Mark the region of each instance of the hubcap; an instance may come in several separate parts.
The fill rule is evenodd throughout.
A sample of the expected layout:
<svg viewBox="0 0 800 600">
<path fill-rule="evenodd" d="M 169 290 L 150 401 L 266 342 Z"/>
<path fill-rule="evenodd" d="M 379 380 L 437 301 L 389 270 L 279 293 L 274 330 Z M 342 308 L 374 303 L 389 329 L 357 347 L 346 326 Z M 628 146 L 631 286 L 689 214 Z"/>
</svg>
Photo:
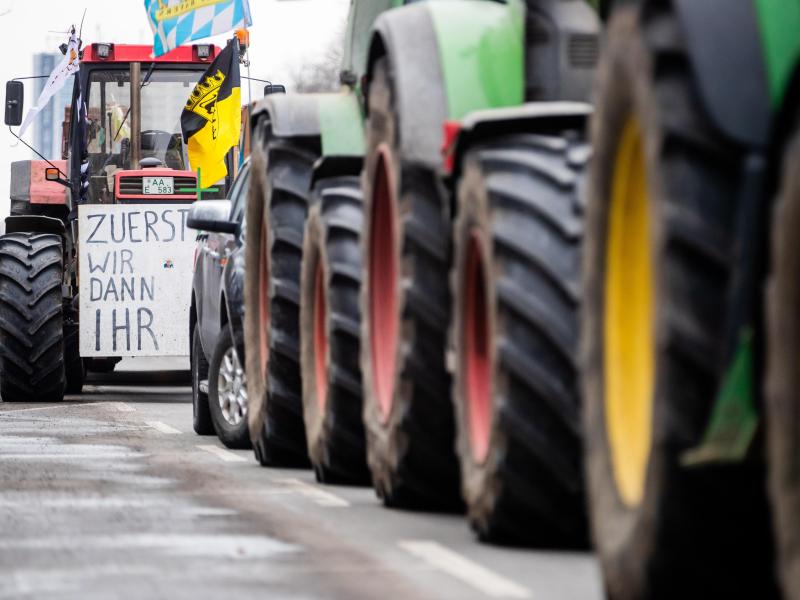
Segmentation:
<svg viewBox="0 0 800 600">
<path fill-rule="evenodd" d="M 474 460 L 479 463 L 483 463 L 488 455 L 491 420 L 491 373 L 489 319 L 485 287 L 485 275 L 479 240 L 477 232 L 471 232 L 469 242 L 466 269 L 466 279 L 463 297 L 465 326 L 464 365 L 466 372 L 465 380 L 471 448 Z"/>
<path fill-rule="evenodd" d="M 653 275 L 648 194 L 642 140 L 638 122 L 632 117 L 625 126 L 617 151 L 609 218 L 606 257 L 604 320 L 604 394 L 606 427 L 615 481 L 620 498 L 629 506 L 639 505 L 643 497 L 652 435 L 652 421 L 655 368 Z"/>
<path fill-rule="evenodd" d="M 382 145 L 378 150 L 378 162 L 375 175 L 370 230 L 369 267 L 369 298 L 370 340 L 374 389 L 382 420 L 387 422 L 392 406 L 398 331 L 398 322 L 396 294 L 398 273 L 396 267 L 393 184 L 388 149 Z"/>
<path fill-rule="evenodd" d="M 229 425 L 238 426 L 246 418 L 247 410 L 247 401 L 246 378 L 245 372 L 234 347 L 229 347 L 223 356 L 219 371 L 218 382 L 218 400 L 223 417 Z"/>
</svg>

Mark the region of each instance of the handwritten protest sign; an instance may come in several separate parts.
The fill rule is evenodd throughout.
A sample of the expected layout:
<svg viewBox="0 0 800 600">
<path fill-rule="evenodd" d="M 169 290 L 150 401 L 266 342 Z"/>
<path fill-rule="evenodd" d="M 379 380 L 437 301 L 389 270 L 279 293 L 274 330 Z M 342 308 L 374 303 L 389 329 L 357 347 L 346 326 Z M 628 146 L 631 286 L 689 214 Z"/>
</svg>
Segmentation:
<svg viewBox="0 0 800 600">
<path fill-rule="evenodd" d="M 195 232 L 185 227 L 189 208 L 186 204 L 140 205 L 83 205 L 79 207 L 80 333 L 80 351 L 82 356 L 184 356 L 189 354 L 188 329 Z"/>
</svg>

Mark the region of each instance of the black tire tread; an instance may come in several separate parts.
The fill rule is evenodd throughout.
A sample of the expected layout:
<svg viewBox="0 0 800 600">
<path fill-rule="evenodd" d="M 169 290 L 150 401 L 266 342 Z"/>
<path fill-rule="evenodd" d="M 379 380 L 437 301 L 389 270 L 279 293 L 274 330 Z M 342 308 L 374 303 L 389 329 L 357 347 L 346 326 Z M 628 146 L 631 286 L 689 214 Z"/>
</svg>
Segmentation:
<svg viewBox="0 0 800 600">
<path fill-rule="evenodd" d="M 360 337 L 360 313 L 358 303 L 361 281 L 362 262 L 360 241 L 363 219 L 359 177 L 354 176 L 333 176 L 317 182 L 314 189 L 315 203 L 306 230 L 302 294 L 302 352 L 304 412 L 310 457 L 317 478 L 321 483 L 369 484 L 369 473 L 366 461 L 366 446 L 362 412 L 362 385 L 359 361 Z M 328 345 L 327 394 L 324 413 L 320 414 L 315 382 L 314 313 L 316 268 L 319 260 L 325 277 L 326 317 Z"/>
<path fill-rule="evenodd" d="M 796 364 L 796 358 L 800 352 L 800 322 L 796 310 L 800 294 L 800 288 L 796 274 L 800 264 L 800 250 L 796 241 L 797 229 L 800 224 L 800 173 L 797 168 L 800 160 L 800 111 L 796 110 L 783 153 L 781 178 L 772 216 L 770 272 L 768 282 L 765 308 L 767 330 L 765 394 L 766 433 L 769 471 L 768 480 L 777 552 L 777 570 L 781 580 L 784 597 L 788 600 L 800 600 L 800 464 L 797 459 L 800 454 L 800 436 L 796 427 L 800 420 L 800 376 Z"/>
<path fill-rule="evenodd" d="M 61 289 L 63 256 L 61 239 L 58 235 L 21 232 L 0 235 L 0 397 L 4 402 L 59 401 L 63 399 L 66 387 L 63 311 Z"/>
<path fill-rule="evenodd" d="M 256 457 L 263 466 L 306 467 L 309 463 L 303 419 L 299 338 L 299 285 L 305 223 L 311 198 L 309 189 L 313 167 L 317 152 L 307 140 L 281 137 L 266 131 L 257 137 L 256 152 L 262 154 L 260 164 L 266 165 L 265 196 L 257 199 L 258 187 L 251 185 L 249 202 L 265 202 L 262 217 L 268 228 L 267 262 L 269 277 L 269 303 L 270 323 L 265 406 L 255 419 L 263 419 L 254 438 L 252 415 L 250 431 Z M 258 239 L 260 227 L 253 222 L 250 226 L 256 233 L 251 237 L 252 243 Z M 257 279 L 259 270 L 255 267 L 248 274 Z M 251 386 L 248 374 L 248 393 L 260 386 Z M 248 365 L 252 362 L 248 351 Z"/>
<path fill-rule="evenodd" d="M 736 206 L 742 150 L 718 133 L 703 107 L 690 64 L 687 47 L 671 1 L 616 9 L 610 25 L 608 53 L 600 69 L 598 102 L 593 125 L 594 156 L 589 185 L 585 274 L 585 354 L 583 358 L 586 411 L 586 456 L 592 527 L 610 598 L 704 596 L 771 597 L 776 593 L 771 575 L 769 529 L 767 525 L 762 470 L 756 465 L 707 466 L 691 469 L 680 466 L 680 456 L 699 445 L 720 383 L 725 346 L 727 301 L 736 266 Z M 618 134 L 631 112 L 636 115 L 642 128 L 651 209 L 654 244 L 654 275 L 659 292 L 655 326 L 658 335 L 652 440 L 644 496 L 640 507 L 626 507 L 619 498 L 614 482 L 604 419 L 602 337 L 607 201 Z"/>
<path fill-rule="evenodd" d="M 360 305 L 363 314 L 361 363 L 365 394 L 364 417 L 367 434 L 368 462 L 376 492 L 387 506 L 452 510 L 461 507 L 459 469 L 454 449 L 455 429 L 452 406 L 449 400 L 450 380 L 445 364 L 448 316 L 450 302 L 447 282 L 450 254 L 449 213 L 435 173 L 403 162 L 396 138 L 397 123 L 388 59 L 382 56 L 374 65 L 370 91 L 367 136 L 368 149 L 362 179 L 365 208 L 365 232 L 370 231 L 371 209 L 371 175 L 375 169 L 377 148 L 382 142 L 390 146 L 395 174 L 399 179 L 396 201 L 400 222 L 400 306 L 398 376 L 394 384 L 393 408 L 386 423 L 382 422 L 371 388 L 371 353 L 364 349 L 369 347 L 369 261 L 365 259 Z M 369 240 L 366 234 L 362 245 L 364 257 L 369 256 Z"/>
<path fill-rule="evenodd" d="M 564 136 L 514 135 L 483 142 L 467 153 L 464 163 L 470 179 L 463 180 L 465 186 L 477 183 L 483 190 L 459 188 L 459 206 L 455 229 L 456 264 L 451 277 L 456 330 L 450 337 L 457 343 L 453 397 L 456 406 L 463 487 L 470 523 L 482 540 L 509 543 L 572 545 L 585 543 L 586 523 L 584 507 L 577 352 L 578 348 L 583 211 L 579 196 L 583 174 L 589 155 L 579 132 L 567 132 Z M 466 402 L 466 383 L 459 346 L 463 341 L 463 302 L 467 244 L 474 227 L 483 229 L 489 244 L 488 285 L 494 288 L 496 329 L 493 342 L 496 349 L 494 414 L 489 453 L 485 465 L 476 465 L 472 456 Z M 486 215 L 475 215 L 474 197 L 484 193 Z"/>
</svg>

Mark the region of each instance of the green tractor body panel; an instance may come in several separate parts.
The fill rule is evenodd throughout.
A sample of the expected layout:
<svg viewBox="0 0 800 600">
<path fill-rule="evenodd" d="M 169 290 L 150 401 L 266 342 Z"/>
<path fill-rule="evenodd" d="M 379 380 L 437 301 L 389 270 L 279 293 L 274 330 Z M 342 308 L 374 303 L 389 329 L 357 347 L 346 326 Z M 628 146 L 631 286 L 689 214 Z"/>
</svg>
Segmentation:
<svg viewBox="0 0 800 600">
<path fill-rule="evenodd" d="M 685 451 L 681 457 L 681 464 L 686 467 L 701 466 L 715 463 L 740 462 L 746 459 L 758 429 L 759 417 L 754 398 L 754 354 L 752 329 L 748 327 L 740 337 L 736 353 L 731 365 L 723 377 L 721 387 L 713 406 L 701 444 L 696 448 Z"/>
<path fill-rule="evenodd" d="M 364 138 L 364 125 L 362 111 L 356 95 L 352 93 L 345 92 L 336 94 L 326 94 L 318 96 L 318 111 L 322 149 L 322 154 L 326 156 L 363 156 L 365 151 Z"/>
<path fill-rule="evenodd" d="M 746 461 L 759 425 L 760 417 L 756 399 L 758 395 L 755 376 L 753 338 L 754 323 L 759 319 L 751 314 L 748 321 L 739 325 L 737 337 L 738 344 L 724 375 L 700 446 L 683 453 L 682 462 L 685 466 L 702 466 L 710 463 Z M 767 0 L 753 0 L 759 35 L 761 57 L 771 112 L 768 118 L 772 137 L 779 136 L 784 132 L 775 130 L 783 112 L 789 85 L 800 69 L 800 0 L 786 0 L 782 2 Z M 768 140 L 768 147 L 772 146 L 776 140 Z"/>
<path fill-rule="evenodd" d="M 779 110 L 788 84 L 800 61 L 800 0 L 783 0 L 779 2 L 772 0 L 754 0 L 760 28 L 764 59 L 766 67 L 770 98 L 773 109 Z"/>
<path fill-rule="evenodd" d="M 437 39 L 447 102 L 447 112 L 449 120 L 458 120 L 474 110 L 521 105 L 524 101 L 524 6 L 520 0 L 512 0 L 505 4 L 485 1 L 459 0 L 459 1 L 431 1 L 428 7 L 431 14 Z"/>
</svg>

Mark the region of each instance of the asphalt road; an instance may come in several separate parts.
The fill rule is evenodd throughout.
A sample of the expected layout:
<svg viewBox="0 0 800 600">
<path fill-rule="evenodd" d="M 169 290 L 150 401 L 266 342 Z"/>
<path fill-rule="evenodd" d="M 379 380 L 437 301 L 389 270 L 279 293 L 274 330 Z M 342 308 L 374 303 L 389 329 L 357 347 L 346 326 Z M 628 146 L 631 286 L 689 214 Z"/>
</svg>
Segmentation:
<svg viewBox="0 0 800 600">
<path fill-rule="evenodd" d="M 83 395 L 58 404 L 0 404 L 0 598 L 292 598 L 469 599 L 473 598 L 592 599 L 602 597 L 597 565 L 590 553 L 510 549 L 478 544 L 459 515 L 415 513 L 382 508 L 371 489 L 317 485 L 310 471 L 260 468 L 249 451 L 228 451 L 213 437 L 198 437 L 192 432 L 190 390 L 166 373 L 133 372 L 128 369 L 166 368 L 185 365 L 140 361 L 119 365 L 126 371 L 88 384 Z"/>
</svg>

